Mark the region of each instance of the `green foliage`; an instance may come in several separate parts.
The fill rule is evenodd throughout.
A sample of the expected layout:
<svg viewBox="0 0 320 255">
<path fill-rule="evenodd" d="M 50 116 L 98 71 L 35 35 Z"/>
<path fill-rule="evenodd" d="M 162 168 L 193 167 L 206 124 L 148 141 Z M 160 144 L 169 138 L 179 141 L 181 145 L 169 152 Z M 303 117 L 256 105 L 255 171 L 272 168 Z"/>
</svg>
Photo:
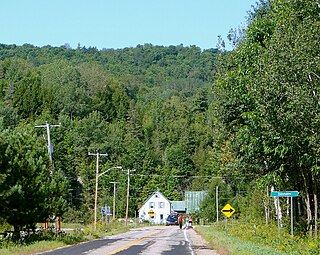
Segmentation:
<svg viewBox="0 0 320 255">
<path fill-rule="evenodd" d="M 83 232 L 79 230 L 76 230 L 71 233 L 63 233 L 59 235 L 58 236 L 57 240 L 62 242 L 67 245 L 70 245 L 82 242 L 86 240 L 86 237 L 85 237 Z"/>
<path fill-rule="evenodd" d="M 246 176 L 248 184 L 253 180 L 262 179 L 267 181 L 265 188 L 273 186 L 278 190 L 295 190 L 304 191 L 306 196 L 318 196 L 318 147 L 317 138 L 319 107 L 317 93 L 319 86 L 319 28 L 319 6 L 313 1 L 303 0 L 261 1 L 249 18 L 248 28 L 245 32 L 244 39 L 239 42 L 233 52 L 222 55 L 218 67 L 216 79 L 213 87 L 216 101 L 213 105 L 216 111 L 217 117 L 216 122 L 224 124 L 221 128 L 225 136 L 221 145 L 230 142 L 231 146 L 227 147 L 230 156 L 226 165 L 233 176 Z M 318 220 L 317 210 L 318 204 L 311 205 L 311 201 L 306 201 L 306 205 L 311 210 L 303 212 L 307 215 L 309 226 L 313 217 Z M 255 194 L 247 194 L 255 201 L 261 191 L 255 190 Z M 220 157 L 226 154 L 222 152 Z M 241 203 L 246 204 L 243 199 Z"/>
<path fill-rule="evenodd" d="M 40 140 L 32 131 L 32 127 L 27 126 L 23 127 L 18 127 L 14 130 L 5 130 L 0 134 L 1 160 L 0 158 L 1 180 L 0 198 L 2 206 L 0 212 L 1 217 L 14 227 L 15 234 L 19 235 L 19 231 L 24 227 L 33 229 L 35 223 L 45 221 L 47 217 L 53 213 L 62 212 L 66 205 L 62 195 L 65 190 L 65 182 L 58 171 L 51 178 L 48 172 L 45 151 Z"/>
<path fill-rule="evenodd" d="M 42 101 L 39 94 L 41 83 L 39 75 L 35 73 L 30 72 L 18 82 L 17 86 L 13 95 L 13 106 L 17 109 L 18 113 L 22 118 L 26 118 L 38 113 L 41 108 Z"/>
</svg>

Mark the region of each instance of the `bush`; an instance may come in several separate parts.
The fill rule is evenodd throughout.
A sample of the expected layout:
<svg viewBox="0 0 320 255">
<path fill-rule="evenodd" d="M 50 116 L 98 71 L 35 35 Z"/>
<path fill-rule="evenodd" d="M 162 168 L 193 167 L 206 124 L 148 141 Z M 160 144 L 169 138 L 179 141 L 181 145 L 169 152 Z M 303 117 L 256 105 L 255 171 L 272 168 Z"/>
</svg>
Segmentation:
<svg viewBox="0 0 320 255">
<path fill-rule="evenodd" d="M 83 232 L 79 230 L 76 230 L 71 233 L 64 233 L 58 236 L 57 240 L 62 241 L 64 243 L 68 245 L 74 244 L 87 240 L 85 237 Z"/>
<path fill-rule="evenodd" d="M 81 211 L 82 210 L 76 210 L 73 208 L 69 207 L 67 211 L 63 214 L 63 220 L 64 222 L 73 223 L 79 223 L 84 221 L 83 214 Z"/>
</svg>

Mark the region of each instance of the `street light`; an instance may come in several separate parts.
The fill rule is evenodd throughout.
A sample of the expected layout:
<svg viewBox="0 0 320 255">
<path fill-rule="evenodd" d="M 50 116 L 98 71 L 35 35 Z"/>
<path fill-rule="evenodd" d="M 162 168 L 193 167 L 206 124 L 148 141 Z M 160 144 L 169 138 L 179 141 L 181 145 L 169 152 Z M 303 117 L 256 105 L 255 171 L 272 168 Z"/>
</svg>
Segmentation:
<svg viewBox="0 0 320 255">
<path fill-rule="evenodd" d="M 105 171 L 99 174 L 98 170 L 97 172 L 96 170 L 96 183 L 95 196 L 94 213 L 94 230 L 96 230 L 97 213 L 97 205 L 98 189 L 98 181 L 99 177 L 105 174 L 111 170 L 114 169 L 122 169 L 122 167 L 120 166 L 114 166 L 116 167 L 112 167 Z"/>
</svg>

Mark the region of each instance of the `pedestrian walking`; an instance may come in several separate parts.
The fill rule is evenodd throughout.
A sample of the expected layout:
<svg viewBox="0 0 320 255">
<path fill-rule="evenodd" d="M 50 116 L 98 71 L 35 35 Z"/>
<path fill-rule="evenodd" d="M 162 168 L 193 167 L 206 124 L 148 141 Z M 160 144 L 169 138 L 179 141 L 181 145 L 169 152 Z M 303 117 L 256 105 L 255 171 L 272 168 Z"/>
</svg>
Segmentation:
<svg viewBox="0 0 320 255">
<path fill-rule="evenodd" d="M 188 229 L 189 227 L 189 218 L 190 217 L 186 216 L 185 224 L 183 228 L 184 229 Z"/>
<path fill-rule="evenodd" d="M 182 229 L 183 217 L 181 213 L 178 218 L 178 220 L 179 228 Z"/>
<path fill-rule="evenodd" d="M 191 215 L 188 219 L 189 222 L 188 227 L 188 228 L 192 228 L 192 218 Z"/>
</svg>

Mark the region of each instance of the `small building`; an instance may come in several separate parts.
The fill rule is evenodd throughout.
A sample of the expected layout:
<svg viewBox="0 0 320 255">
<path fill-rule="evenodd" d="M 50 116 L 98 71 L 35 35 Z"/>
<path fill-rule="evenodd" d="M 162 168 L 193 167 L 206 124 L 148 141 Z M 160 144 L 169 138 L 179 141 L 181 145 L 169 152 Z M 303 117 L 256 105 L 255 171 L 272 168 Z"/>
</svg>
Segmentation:
<svg viewBox="0 0 320 255">
<path fill-rule="evenodd" d="M 171 212 L 171 203 L 160 191 L 156 191 L 145 201 L 143 205 L 139 210 L 139 220 L 144 221 L 148 221 L 155 224 L 165 224 L 166 219 Z"/>
<path fill-rule="evenodd" d="M 177 213 L 184 214 L 185 214 L 187 209 L 186 206 L 186 202 L 184 201 L 171 201 L 172 210 Z"/>
<path fill-rule="evenodd" d="M 185 191 L 185 201 L 186 213 L 188 214 L 192 214 L 200 210 L 200 206 L 202 202 L 206 196 L 208 192 L 206 191 Z"/>
</svg>

